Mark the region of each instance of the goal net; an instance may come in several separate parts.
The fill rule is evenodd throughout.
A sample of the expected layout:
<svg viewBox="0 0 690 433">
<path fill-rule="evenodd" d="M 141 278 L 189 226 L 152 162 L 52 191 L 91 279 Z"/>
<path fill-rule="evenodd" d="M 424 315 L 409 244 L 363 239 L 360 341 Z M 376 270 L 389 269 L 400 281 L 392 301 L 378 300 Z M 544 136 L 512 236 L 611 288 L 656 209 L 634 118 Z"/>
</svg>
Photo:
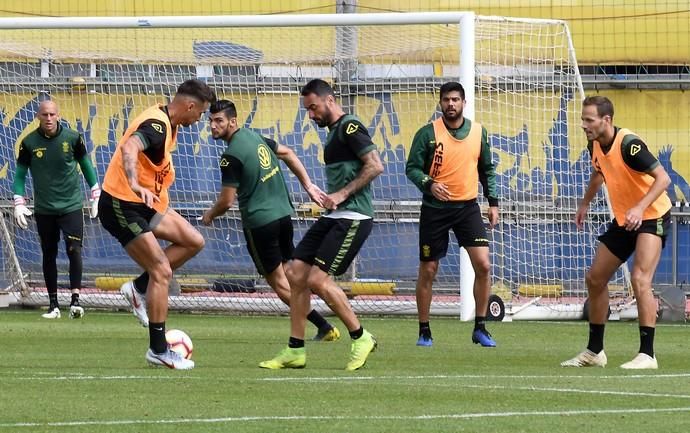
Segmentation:
<svg viewBox="0 0 690 433">
<path fill-rule="evenodd" d="M 236 103 L 241 124 L 294 149 L 317 185 L 325 186 L 322 158 L 326 132 L 310 121 L 299 99 L 299 88 L 314 77 L 331 81 L 345 110 L 357 115 L 368 128 L 386 169 L 373 185 L 376 213 L 374 230 L 348 272 L 339 280 L 358 313 L 416 313 L 414 291 L 418 265 L 418 220 L 421 194 L 405 177 L 405 162 L 415 130 L 438 117 L 439 86 L 448 80 L 470 83 L 475 118 L 488 129 L 497 175 L 502 223 L 491 232 L 493 288 L 509 305 L 534 300 L 554 313 L 569 312 L 568 304 L 581 305 L 586 296 L 584 273 L 594 253 L 595 239 L 610 215 L 603 195 L 594 201 L 586 229 L 578 232 L 572 222 L 577 199 L 582 196 L 590 171 L 585 138 L 579 127 L 580 105 L 583 93 L 567 26 L 559 21 L 473 17 L 474 45 L 464 49 L 460 13 L 387 14 L 236 17 L 21 19 L 0 22 L 0 190 L 4 199 L 11 199 L 18 142 L 38 125 L 33 120 L 41 99 L 56 99 L 63 122 L 83 134 L 100 180 L 129 121 L 149 105 L 167 101 L 181 82 L 192 77 L 206 80 L 220 96 Z M 171 290 L 171 309 L 288 312 L 256 271 L 246 250 L 238 209 L 232 209 L 210 227 L 201 226 L 197 219 L 215 199 L 220 187 L 218 160 L 225 145 L 211 138 L 206 116 L 197 125 L 180 129 L 174 159 L 177 180 L 171 189 L 172 206 L 200 230 L 207 242 L 203 251 L 177 271 Z M 126 305 L 117 290 L 122 283 L 141 272 L 116 241 L 85 213 L 84 284 L 81 299 L 83 305 L 118 308 Z M 3 285 L 26 304 L 47 304 L 38 239 L 33 219 L 25 232 L 13 224 L 11 200 L 3 201 Z M 460 253 L 453 238 L 434 285 L 433 314 L 459 313 Z M 282 168 L 297 211 L 294 218 L 296 243 L 320 214 L 289 170 Z M 59 257 L 60 282 L 67 284 L 67 260 L 62 250 Z M 613 281 L 625 292 L 622 272 Z M 26 196 L 33 196 L 30 176 Z M 323 310 L 324 304 L 314 298 L 314 305 Z"/>
</svg>

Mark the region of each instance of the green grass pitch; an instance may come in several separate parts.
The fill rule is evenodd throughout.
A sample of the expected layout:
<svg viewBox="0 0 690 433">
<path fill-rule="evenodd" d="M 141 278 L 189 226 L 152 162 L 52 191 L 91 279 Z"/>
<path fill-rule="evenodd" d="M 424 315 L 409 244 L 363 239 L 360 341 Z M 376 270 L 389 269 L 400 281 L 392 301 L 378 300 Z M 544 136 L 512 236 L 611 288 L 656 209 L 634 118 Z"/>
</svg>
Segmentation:
<svg viewBox="0 0 690 433">
<path fill-rule="evenodd" d="M 185 330 L 193 339 L 196 368 L 188 372 L 149 368 L 144 359 L 149 334 L 131 314 L 89 311 L 83 320 L 44 320 L 39 310 L 0 310 L 0 432 L 301 432 L 647 432 L 690 432 L 690 325 L 659 325 L 656 346 L 660 369 L 656 371 L 624 371 L 617 366 L 633 357 L 639 345 L 636 322 L 609 323 L 605 343 L 610 364 L 604 369 L 565 369 L 558 366 L 561 361 L 574 355 L 586 345 L 587 327 L 584 322 L 555 323 L 541 322 L 490 323 L 489 328 L 499 344 L 495 349 L 477 347 L 470 342 L 471 324 L 448 318 L 432 320 L 434 348 L 416 348 L 417 326 L 415 318 L 363 318 L 363 325 L 378 337 L 379 347 L 362 370 L 352 373 L 344 372 L 351 344 L 341 323 L 342 340 L 332 343 L 307 343 L 307 369 L 270 371 L 257 368 L 257 363 L 276 354 L 288 341 L 289 318 L 171 314 L 166 326 Z"/>
</svg>

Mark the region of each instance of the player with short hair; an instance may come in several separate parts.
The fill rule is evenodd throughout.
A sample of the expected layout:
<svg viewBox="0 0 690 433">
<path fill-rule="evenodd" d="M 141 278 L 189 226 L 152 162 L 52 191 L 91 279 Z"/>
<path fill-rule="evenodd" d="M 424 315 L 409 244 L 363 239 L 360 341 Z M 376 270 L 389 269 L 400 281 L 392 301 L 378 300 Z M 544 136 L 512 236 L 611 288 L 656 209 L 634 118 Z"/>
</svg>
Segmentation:
<svg viewBox="0 0 690 433">
<path fill-rule="evenodd" d="M 671 182 L 670 177 L 639 136 L 630 130 L 613 126 L 614 109 L 612 102 L 604 96 L 591 96 L 584 99 L 581 113 L 582 127 L 588 139 L 588 149 L 592 159 L 593 170 L 587 189 L 575 215 L 575 224 L 581 229 L 585 220 L 589 206 L 602 185 L 606 184 L 614 218 L 605 233 L 600 236 L 595 256 L 585 278 L 589 299 L 589 341 L 586 349 L 575 357 L 560 364 L 565 367 L 605 366 L 607 362 L 603 341 L 609 306 L 608 282 L 615 272 L 635 252 L 631 273 L 631 281 L 638 309 L 640 344 L 638 353 L 632 360 L 621 365 L 622 369 L 657 369 L 658 365 L 653 346 L 655 337 L 656 307 L 651 285 L 670 227 L 670 210 L 672 206 L 666 191 Z"/>
<path fill-rule="evenodd" d="M 484 347 L 495 347 L 496 343 L 485 327 L 486 315 L 491 286 L 489 243 L 477 199 L 479 182 L 489 205 L 488 214 L 489 227 L 493 228 L 498 222 L 498 200 L 494 167 L 486 129 L 479 123 L 464 117 L 465 91 L 461 84 L 456 82 L 447 82 L 440 87 L 440 105 L 442 116 L 418 130 L 413 140 L 406 166 L 406 175 L 423 193 L 419 225 L 419 255 L 420 261 L 416 291 L 419 326 L 418 346 L 432 346 L 433 342 L 429 321 L 433 281 L 437 273 L 440 259 L 446 256 L 448 246 L 449 230 L 453 230 L 460 246 L 466 249 L 475 273 L 473 292 L 476 306 L 472 341 Z"/>
<path fill-rule="evenodd" d="M 176 177 L 171 154 L 175 146 L 179 126 L 189 126 L 197 122 L 215 99 L 215 94 L 209 86 L 195 78 L 180 84 L 173 99 L 167 105 L 157 104 L 147 109 L 133 120 L 119 142 L 106 172 L 99 208 L 99 216 L 104 228 L 118 240 L 128 254 L 145 272 L 134 281 L 123 284 L 120 290 L 132 307 L 135 315 L 143 325 L 149 327 L 150 345 L 145 357 L 150 364 L 176 369 L 192 369 L 195 362 L 183 358 L 168 349 L 165 337 L 165 325 L 168 309 L 168 290 L 173 271 L 195 256 L 204 246 L 204 238 L 189 222 L 169 206 L 168 189 Z M 159 239 L 171 242 L 163 250 L 160 246 Z"/>
<path fill-rule="evenodd" d="M 237 120 L 237 111 L 233 101 L 219 100 L 210 106 L 210 126 L 213 138 L 222 140 L 228 144 L 219 161 L 223 186 L 214 205 L 203 213 L 202 224 L 210 225 L 213 219 L 225 213 L 233 204 L 238 199 L 247 248 L 258 272 L 265 277 L 269 284 L 284 303 L 290 306 L 290 286 L 285 273 L 284 264 L 293 257 L 293 228 L 291 216 L 294 210 L 278 161 L 282 160 L 297 177 L 314 202 L 320 205 L 325 195 L 317 186 L 312 183 L 306 170 L 296 154 L 289 148 L 246 128 L 239 128 Z M 306 318 L 317 327 L 316 341 L 334 341 L 340 338 L 340 332 L 316 311 L 312 309 Z"/>
<path fill-rule="evenodd" d="M 359 251 L 372 230 L 374 212 L 371 194 L 371 181 L 384 170 L 378 152 L 362 122 L 357 117 L 345 113 L 336 101 L 334 92 L 330 85 L 323 80 L 315 79 L 306 84 L 301 91 L 302 101 L 311 119 L 320 127 L 328 127 L 329 132 L 324 147 L 324 159 L 328 195 L 321 201 L 328 211 L 313 224 L 295 249 L 292 262 L 288 263 L 287 274 L 291 289 L 290 313 L 291 317 L 291 334 L 287 346 L 275 358 L 259 363 L 260 367 L 269 369 L 292 368 L 303 368 L 306 364 L 306 353 L 304 345 L 305 326 L 312 291 L 325 301 L 346 326 L 352 340 L 350 358 L 345 370 L 352 371 L 361 368 L 377 344 L 372 334 L 363 329 L 344 292 L 335 283 L 332 277 L 343 274 Z"/>
<path fill-rule="evenodd" d="M 85 313 L 78 300 L 82 282 L 83 211 L 83 202 L 77 163 L 91 189 L 92 205 L 89 212 L 92 219 L 96 217 L 100 189 L 95 171 L 87 152 L 83 138 L 78 132 L 62 125 L 57 104 L 51 100 L 44 100 L 39 105 L 37 114 L 39 127 L 27 135 L 20 143 L 13 186 L 16 224 L 23 229 L 29 228 L 26 217 L 31 215 L 24 198 L 26 175 L 30 169 L 33 180 L 34 200 L 34 214 L 42 252 L 42 268 L 49 299 L 49 311 L 41 316 L 48 319 L 57 319 L 61 317 L 57 294 L 58 284 L 57 255 L 61 231 L 64 238 L 66 252 L 69 262 L 69 273 L 71 294 L 69 318 L 81 318 Z"/>
</svg>

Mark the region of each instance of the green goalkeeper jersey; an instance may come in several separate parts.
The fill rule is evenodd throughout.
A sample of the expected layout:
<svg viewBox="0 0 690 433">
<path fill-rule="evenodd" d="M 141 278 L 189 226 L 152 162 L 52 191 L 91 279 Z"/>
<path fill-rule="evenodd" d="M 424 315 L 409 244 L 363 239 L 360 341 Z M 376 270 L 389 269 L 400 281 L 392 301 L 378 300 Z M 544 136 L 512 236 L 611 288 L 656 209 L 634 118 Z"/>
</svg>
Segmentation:
<svg viewBox="0 0 690 433">
<path fill-rule="evenodd" d="M 34 210 L 36 214 L 61 215 L 72 212 L 81 208 L 83 204 L 83 194 L 80 185 L 80 178 L 77 168 L 77 163 L 81 167 L 85 177 L 90 186 L 95 185 L 97 181 L 95 172 L 88 156 L 83 138 L 78 132 L 66 127 L 59 125 L 56 136 L 49 137 L 39 128 L 28 134 L 20 144 L 17 162 L 17 174 L 15 175 L 13 188 L 15 194 L 24 195 L 24 184 L 27 168 L 32 174 L 34 195 Z"/>
</svg>

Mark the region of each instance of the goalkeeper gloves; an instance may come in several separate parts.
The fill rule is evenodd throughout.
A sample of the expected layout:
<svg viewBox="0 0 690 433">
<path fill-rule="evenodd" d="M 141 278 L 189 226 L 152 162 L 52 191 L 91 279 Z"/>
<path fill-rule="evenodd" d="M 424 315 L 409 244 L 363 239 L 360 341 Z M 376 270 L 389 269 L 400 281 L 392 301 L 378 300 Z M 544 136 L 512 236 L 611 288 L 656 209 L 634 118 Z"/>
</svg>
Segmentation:
<svg viewBox="0 0 690 433">
<path fill-rule="evenodd" d="M 26 207 L 26 203 L 23 197 L 15 194 L 13 197 L 14 199 L 14 206 L 15 204 L 14 215 L 15 221 L 18 226 L 23 229 L 28 229 L 28 223 L 26 217 L 32 215 L 32 212 Z"/>
<path fill-rule="evenodd" d="M 91 196 L 90 200 L 91 206 L 89 210 L 89 214 L 92 219 L 98 217 L 98 206 L 99 200 L 101 193 L 101 189 L 98 183 L 97 183 L 91 187 Z"/>
</svg>

